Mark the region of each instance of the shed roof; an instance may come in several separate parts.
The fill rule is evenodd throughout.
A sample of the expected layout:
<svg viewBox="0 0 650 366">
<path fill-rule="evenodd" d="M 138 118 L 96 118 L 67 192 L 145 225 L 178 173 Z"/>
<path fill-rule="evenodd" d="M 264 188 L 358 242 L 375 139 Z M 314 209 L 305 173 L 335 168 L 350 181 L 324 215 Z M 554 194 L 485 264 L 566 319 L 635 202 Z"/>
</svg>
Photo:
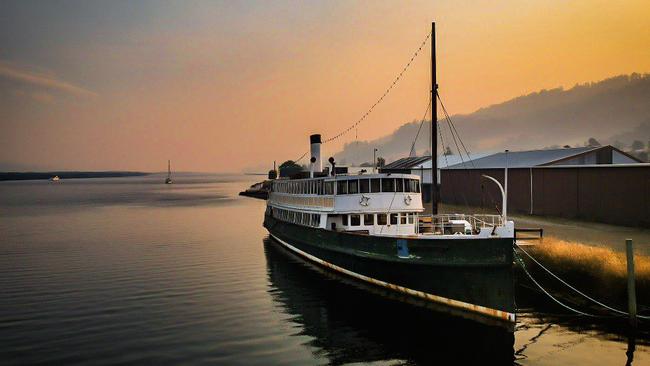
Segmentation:
<svg viewBox="0 0 650 366">
<path fill-rule="evenodd" d="M 431 156 L 423 156 L 421 157 L 409 157 L 401 158 L 382 167 L 381 170 L 411 170 L 423 168 L 426 170 L 431 168 Z M 463 157 L 457 154 L 444 156 L 438 156 L 437 165 L 439 169 L 453 166 L 467 160 L 467 157 Z M 475 159 L 486 156 L 488 154 L 476 153 L 471 153 L 468 157 Z"/>
<path fill-rule="evenodd" d="M 399 159 L 384 166 L 382 169 L 410 169 L 418 166 L 430 160 L 432 158 L 429 156 L 424 156 L 420 157 L 407 157 Z"/>
<path fill-rule="evenodd" d="M 551 163 L 557 161 L 604 148 L 602 145 L 597 147 L 583 147 L 540 150 L 518 151 L 512 151 L 507 154 L 507 164 L 509 168 L 522 168 L 533 167 Z M 467 162 L 450 166 L 449 169 L 479 169 L 502 168 L 506 167 L 506 156 L 505 151 L 487 156 Z"/>
</svg>

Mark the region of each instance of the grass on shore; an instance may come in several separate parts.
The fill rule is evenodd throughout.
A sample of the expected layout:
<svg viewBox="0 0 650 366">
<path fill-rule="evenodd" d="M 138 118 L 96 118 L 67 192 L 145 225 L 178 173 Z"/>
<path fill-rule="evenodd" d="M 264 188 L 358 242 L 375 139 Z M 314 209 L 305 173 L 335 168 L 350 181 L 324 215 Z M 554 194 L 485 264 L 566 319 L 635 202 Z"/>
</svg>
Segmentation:
<svg viewBox="0 0 650 366">
<path fill-rule="evenodd" d="M 609 300 L 624 304 L 627 298 L 627 264 L 625 252 L 617 252 L 608 248 L 591 246 L 576 242 L 565 241 L 557 238 L 547 237 L 540 244 L 525 249 L 541 263 L 562 278 L 583 291 L 605 301 Z M 635 258 L 636 290 L 638 302 L 644 304 L 650 304 L 650 256 L 636 254 Z"/>
</svg>

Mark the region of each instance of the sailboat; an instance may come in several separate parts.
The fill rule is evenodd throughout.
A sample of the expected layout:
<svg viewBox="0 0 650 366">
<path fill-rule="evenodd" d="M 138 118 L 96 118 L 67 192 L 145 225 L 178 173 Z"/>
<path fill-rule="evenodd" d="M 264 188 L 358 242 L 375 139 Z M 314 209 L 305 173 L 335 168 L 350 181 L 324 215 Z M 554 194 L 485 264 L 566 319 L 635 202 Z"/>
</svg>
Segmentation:
<svg viewBox="0 0 650 366">
<path fill-rule="evenodd" d="M 172 184 L 173 182 L 171 176 L 170 160 L 168 160 L 168 174 L 165 180 L 165 184 Z"/>
</svg>

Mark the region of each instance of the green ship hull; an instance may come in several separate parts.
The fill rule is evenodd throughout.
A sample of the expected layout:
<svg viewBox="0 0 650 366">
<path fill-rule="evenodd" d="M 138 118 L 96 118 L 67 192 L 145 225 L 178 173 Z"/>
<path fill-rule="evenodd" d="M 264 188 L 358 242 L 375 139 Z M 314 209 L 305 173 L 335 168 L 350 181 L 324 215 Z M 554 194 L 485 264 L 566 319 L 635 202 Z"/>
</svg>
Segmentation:
<svg viewBox="0 0 650 366">
<path fill-rule="evenodd" d="M 298 225 L 278 220 L 266 214 L 264 224 L 273 238 L 292 251 L 312 261 L 365 282 L 443 305 L 459 311 L 511 324 L 515 322 L 515 312 L 513 266 L 513 238 L 449 239 L 426 239 L 414 237 L 373 236 L 348 232 L 339 232 Z"/>
</svg>

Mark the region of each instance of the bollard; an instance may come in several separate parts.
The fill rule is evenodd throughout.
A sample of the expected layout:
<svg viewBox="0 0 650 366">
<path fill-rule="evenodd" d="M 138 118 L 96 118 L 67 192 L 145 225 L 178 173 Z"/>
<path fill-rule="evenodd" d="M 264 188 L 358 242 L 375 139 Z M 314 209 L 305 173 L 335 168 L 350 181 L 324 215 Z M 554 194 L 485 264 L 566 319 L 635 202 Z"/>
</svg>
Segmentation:
<svg viewBox="0 0 650 366">
<path fill-rule="evenodd" d="M 630 324 L 634 327 L 636 327 L 637 321 L 637 313 L 635 285 L 635 277 L 634 258 L 633 243 L 631 239 L 626 239 L 627 270 L 627 277 L 628 281 L 627 285 L 628 295 L 628 309 L 630 320 Z"/>
</svg>

